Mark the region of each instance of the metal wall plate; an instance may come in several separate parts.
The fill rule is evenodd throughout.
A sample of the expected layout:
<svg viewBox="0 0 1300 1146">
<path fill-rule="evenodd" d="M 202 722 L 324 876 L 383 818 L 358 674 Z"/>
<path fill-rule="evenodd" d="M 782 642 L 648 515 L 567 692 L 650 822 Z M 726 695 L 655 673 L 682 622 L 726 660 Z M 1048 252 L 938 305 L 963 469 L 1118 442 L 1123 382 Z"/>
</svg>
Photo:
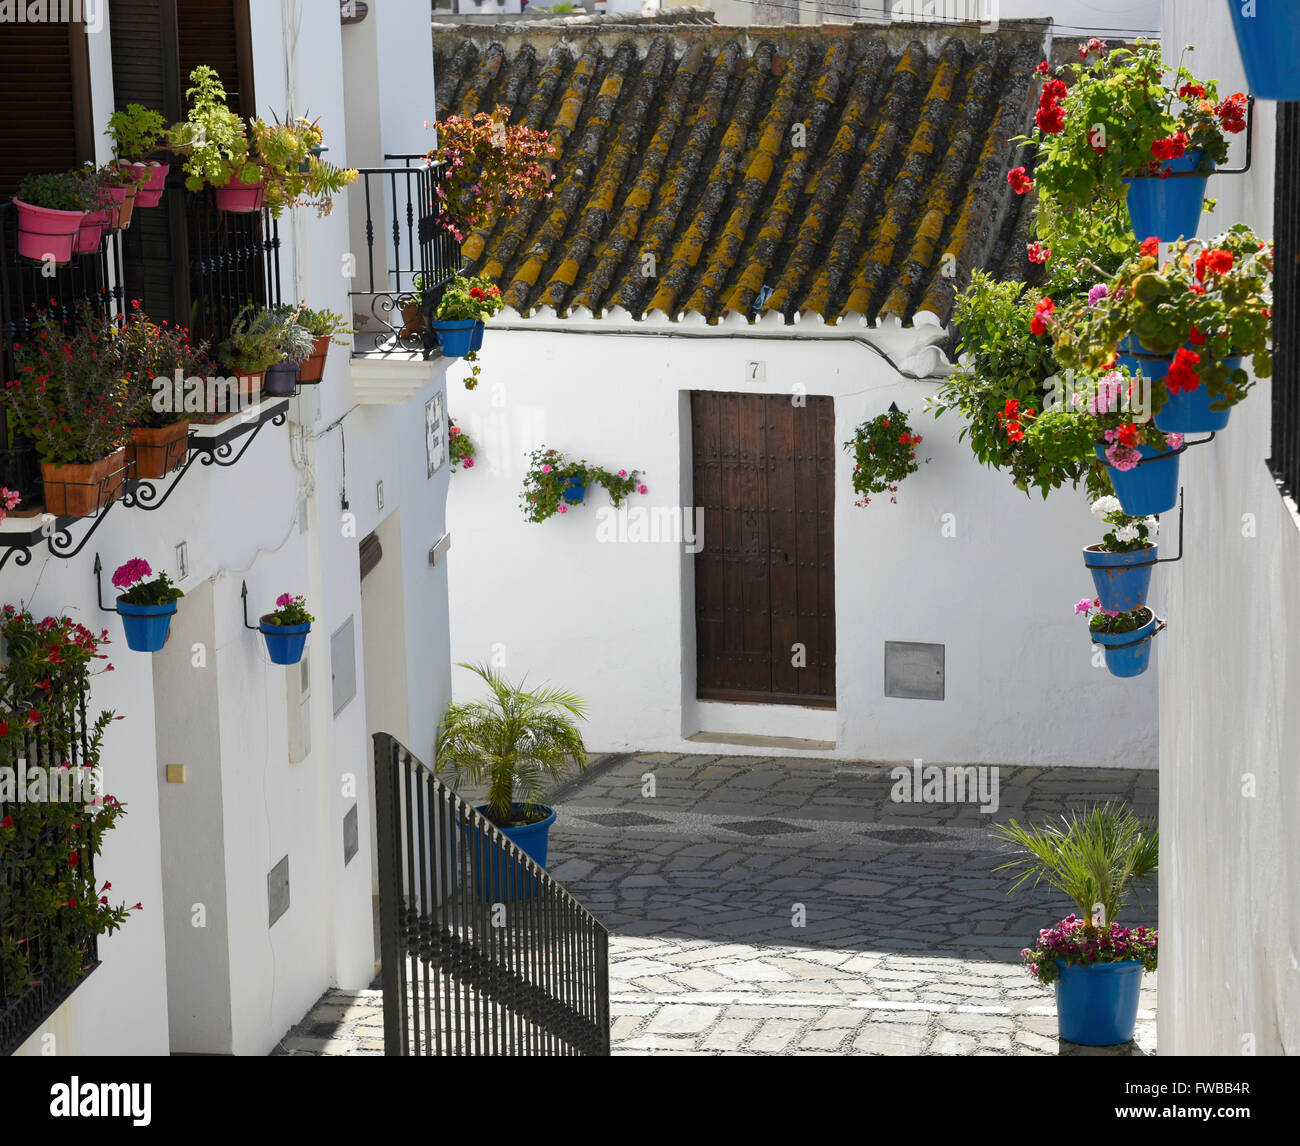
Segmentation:
<svg viewBox="0 0 1300 1146">
<path fill-rule="evenodd" d="M 354 803 L 344 816 L 343 826 L 344 861 L 346 866 L 357 853 L 359 845 L 358 816 L 358 806 Z"/>
<path fill-rule="evenodd" d="M 287 855 L 272 868 L 267 877 L 268 903 L 268 927 L 273 926 L 288 909 L 290 905 L 289 866 L 289 859 Z"/>
<path fill-rule="evenodd" d="M 333 715 L 337 715 L 356 694 L 355 630 L 353 617 L 349 617 L 331 637 L 331 666 L 333 705 Z"/>
<path fill-rule="evenodd" d="M 945 646 L 941 644 L 902 642 L 885 642 L 884 663 L 884 696 L 914 699 L 945 700 Z"/>
</svg>

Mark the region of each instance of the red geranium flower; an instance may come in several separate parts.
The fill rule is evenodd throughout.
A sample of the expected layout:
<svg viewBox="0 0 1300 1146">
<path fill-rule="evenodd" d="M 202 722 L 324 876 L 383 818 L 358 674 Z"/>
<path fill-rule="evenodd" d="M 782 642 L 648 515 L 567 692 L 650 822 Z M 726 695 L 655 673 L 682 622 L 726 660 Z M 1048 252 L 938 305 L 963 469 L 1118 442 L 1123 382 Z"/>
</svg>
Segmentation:
<svg viewBox="0 0 1300 1146">
<path fill-rule="evenodd" d="M 1185 348 L 1179 348 L 1176 352 L 1164 382 L 1171 393 L 1175 394 L 1193 391 L 1201 382 L 1195 368 L 1202 360 L 1200 355 Z"/>
<path fill-rule="evenodd" d="M 1051 257 L 1051 249 L 1038 242 L 1034 242 L 1027 245 L 1027 256 L 1030 262 L 1038 264 L 1043 264 Z"/>
<path fill-rule="evenodd" d="M 1158 258 L 1159 244 L 1159 238 L 1152 236 L 1144 240 L 1140 245 L 1140 252 L 1144 257 Z"/>
<path fill-rule="evenodd" d="M 1041 335 L 1046 333 L 1048 326 L 1048 320 L 1055 308 L 1053 300 L 1049 296 L 1045 296 L 1036 304 L 1035 312 L 1030 324 L 1031 333 L 1035 335 Z"/>
<path fill-rule="evenodd" d="M 1207 336 L 1203 333 L 1194 325 L 1191 325 L 1189 333 L 1189 341 L 1194 345 L 1202 345 L 1207 341 Z"/>
<path fill-rule="evenodd" d="M 1033 189 L 1033 181 L 1026 173 L 1026 169 L 1023 165 L 1012 169 L 1008 172 L 1007 179 L 1013 191 L 1020 196 Z"/>
<path fill-rule="evenodd" d="M 1151 147 L 1152 154 L 1159 160 L 1169 160 L 1181 157 L 1185 154 L 1188 137 L 1186 133 L 1180 130 L 1172 136 L 1154 141 Z"/>
</svg>

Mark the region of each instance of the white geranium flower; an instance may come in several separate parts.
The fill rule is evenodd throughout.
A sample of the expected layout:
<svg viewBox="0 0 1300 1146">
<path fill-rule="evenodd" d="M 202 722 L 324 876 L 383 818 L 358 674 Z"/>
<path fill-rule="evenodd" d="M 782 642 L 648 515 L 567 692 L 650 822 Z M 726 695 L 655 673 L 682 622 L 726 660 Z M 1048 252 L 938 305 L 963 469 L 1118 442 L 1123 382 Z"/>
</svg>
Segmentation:
<svg viewBox="0 0 1300 1146">
<path fill-rule="evenodd" d="M 1157 534 L 1159 529 L 1159 519 L 1155 516 L 1149 516 L 1145 519 L 1145 523 L 1150 538 L 1154 538 Z"/>
<path fill-rule="evenodd" d="M 1105 520 L 1109 514 L 1121 511 L 1121 504 L 1116 496 L 1104 496 L 1094 501 L 1091 507 L 1092 514 L 1100 520 Z"/>
<path fill-rule="evenodd" d="M 1126 523 L 1115 528 L 1114 532 L 1117 542 L 1126 543 L 1134 541 L 1139 538 L 1139 531 L 1136 524 Z"/>
</svg>

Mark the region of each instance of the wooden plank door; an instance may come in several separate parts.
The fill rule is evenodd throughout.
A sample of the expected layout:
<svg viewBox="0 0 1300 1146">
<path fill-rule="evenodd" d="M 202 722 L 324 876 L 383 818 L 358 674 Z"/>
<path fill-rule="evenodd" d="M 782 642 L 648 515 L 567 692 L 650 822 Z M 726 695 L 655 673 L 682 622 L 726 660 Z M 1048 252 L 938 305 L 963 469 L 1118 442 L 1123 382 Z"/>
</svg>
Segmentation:
<svg viewBox="0 0 1300 1146">
<path fill-rule="evenodd" d="M 697 695 L 702 699 L 835 707 L 834 512 L 834 409 L 830 397 L 806 397 L 796 406 L 790 396 L 693 391 L 692 397 L 694 504 L 704 508 L 703 545 L 695 560 Z"/>
</svg>

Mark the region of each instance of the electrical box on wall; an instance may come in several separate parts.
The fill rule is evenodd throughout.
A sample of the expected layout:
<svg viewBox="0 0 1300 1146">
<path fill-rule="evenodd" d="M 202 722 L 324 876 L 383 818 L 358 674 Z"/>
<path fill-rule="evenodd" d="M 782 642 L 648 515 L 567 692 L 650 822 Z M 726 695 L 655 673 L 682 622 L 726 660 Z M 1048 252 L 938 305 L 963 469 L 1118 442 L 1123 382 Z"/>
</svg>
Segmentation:
<svg viewBox="0 0 1300 1146">
<path fill-rule="evenodd" d="M 272 868 L 267 877 L 268 903 L 268 927 L 273 926 L 288 909 L 290 905 L 289 858 L 287 854 Z"/>
<path fill-rule="evenodd" d="M 941 644 L 902 642 L 885 642 L 884 696 L 916 699 L 945 700 L 945 646 Z"/>
<path fill-rule="evenodd" d="M 353 617 L 349 617 L 331 637 L 331 663 L 333 706 L 333 715 L 337 715 L 356 694 L 355 630 Z"/>
<path fill-rule="evenodd" d="M 288 722 L 288 755 L 291 763 L 298 763 L 307 757 L 311 750 L 310 715 L 310 679 L 309 658 L 305 656 L 299 663 L 285 669 L 286 687 L 286 710 Z"/>
</svg>

